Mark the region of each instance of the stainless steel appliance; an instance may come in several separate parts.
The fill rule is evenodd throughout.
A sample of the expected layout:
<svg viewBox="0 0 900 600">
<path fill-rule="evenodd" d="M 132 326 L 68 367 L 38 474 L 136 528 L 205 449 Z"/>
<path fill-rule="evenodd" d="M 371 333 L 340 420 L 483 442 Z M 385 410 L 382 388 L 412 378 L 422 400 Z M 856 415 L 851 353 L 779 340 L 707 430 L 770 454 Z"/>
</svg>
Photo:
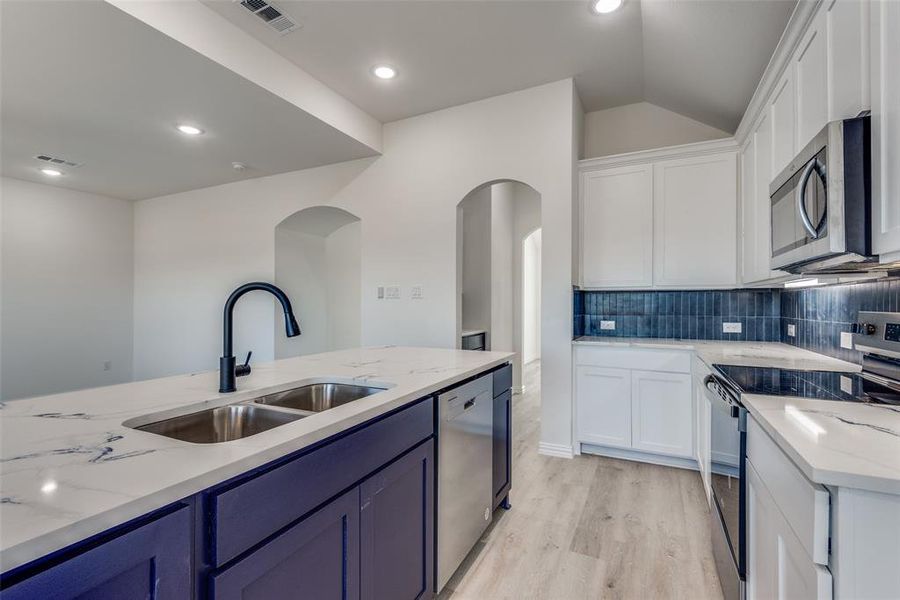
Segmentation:
<svg viewBox="0 0 900 600">
<path fill-rule="evenodd" d="M 871 255 L 871 208 L 870 117 L 866 115 L 830 123 L 810 141 L 788 166 L 770 184 L 771 214 L 771 267 L 795 273 L 821 273 L 865 270 L 868 263 L 877 262 Z"/>
<path fill-rule="evenodd" d="M 704 380 L 713 408 L 711 440 L 712 475 L 711 480 L 714 509 L 711 513 L 711 532 L 715 561 L 726 600 L 738 600 L 745 597 L 747 534 L 745 473 L 747 412 L 740 400 L 742 394 L 782 395 L 833 401 L 862 402 L 887 405 L 891 407 L 900 406 L 900 313 L 860 312 L 854 340 L 855 348 L 863 352 L 862 372 L 805 371 L 766 367 L 713 364 L 714 372 Z"/>
<path fill-rule="evenodd" d="M 438 466 L 437 592 L 443 588 L 490 523 L 492 513 L 493 399 L 493 377 L 489 374 L 438 396 Z"/>
</svg>

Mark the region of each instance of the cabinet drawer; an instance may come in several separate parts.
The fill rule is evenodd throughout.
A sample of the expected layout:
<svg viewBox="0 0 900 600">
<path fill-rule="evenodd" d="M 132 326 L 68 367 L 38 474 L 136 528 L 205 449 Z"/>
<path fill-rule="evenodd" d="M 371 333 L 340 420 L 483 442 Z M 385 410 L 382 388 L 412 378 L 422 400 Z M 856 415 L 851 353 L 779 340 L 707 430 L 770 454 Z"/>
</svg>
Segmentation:
<svg viewBox="0 0 900 600">
<path fill-rule="evenodd" d="M 821 565 L 828 565 L 829 515 L 830 501 L 828 492 L 824 487 L 809 481 L 761 428 L 754 418 L 748 418 L 747 457 L 760 477 L 762 482 L 807 553 L 813 561 Z"/>
<path fill-rule="evenodd" d="M 211 492 L 208 501 L 208 510 L 213 524 L 210 562 L 218 567 L 307 513 L 337 493 L 347 488 L 433 434 L 433 399 L 428 398 L 293 460 L 264 472 L 251 479 Z"/>
<path fill-rule="evenodd" d="M 637 369 L 648 371 L 656 371 L 686 373 L 690 373 L 691 367 L 691 353 L 687 351 L 677 351 L 646 349 L 601 347 L 579 346 L 576 349 L 576 365 L 597 366 L 612 368 Z"/>
<path fill-rule="evenodd" d="M 499 396 L 510 389 L 512 386 L 512 365 L 506 365 L 493 372 L 493 397 Z"/>
</svg>

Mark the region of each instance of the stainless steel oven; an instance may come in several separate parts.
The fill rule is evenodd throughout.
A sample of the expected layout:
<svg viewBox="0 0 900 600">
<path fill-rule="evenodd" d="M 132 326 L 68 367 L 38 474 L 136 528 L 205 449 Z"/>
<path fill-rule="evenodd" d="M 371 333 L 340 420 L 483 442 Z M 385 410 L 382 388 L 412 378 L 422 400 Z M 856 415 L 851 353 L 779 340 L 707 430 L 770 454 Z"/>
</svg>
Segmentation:
<svg viewBox="0 0 900 600">
<path fill-rule="evenodd" d="M 710 512 L 713 553 L 725 600 L 742 600 L 746 593 L 746 561 L 745 476 L 746 428 L 747 411 L 739 401 L 740 391 L 732 388 L 725 378 L 712 373 L 703 381 L 711 404 L 711 482 L 713 505 Z"/>
<path fill-rule="evenodd" d="M 870 119 L 868 115 L 830 123 L 810 141 L 788 166 L 770 184 L 771 216 L 772 268 L 797 273 L 843 272 L 862 269 L 875 258 L 871 256 L 871 210 Z"/>
</svg>

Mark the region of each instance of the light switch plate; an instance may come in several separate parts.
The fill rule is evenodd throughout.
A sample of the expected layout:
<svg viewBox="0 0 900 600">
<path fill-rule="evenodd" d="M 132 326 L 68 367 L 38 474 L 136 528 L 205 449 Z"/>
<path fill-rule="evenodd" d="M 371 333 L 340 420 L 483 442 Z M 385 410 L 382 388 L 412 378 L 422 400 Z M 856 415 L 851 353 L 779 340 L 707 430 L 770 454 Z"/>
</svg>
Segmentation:
<svg viewBox="0 0 900 600">
<path fill-rule="evenodd" d="M 742 333 L 742 322 L 723 322 L 723 333 Z"/>
<path fill-rule="evenodd" d="M 415 300 L 419 300 L 424 298 L 424 286 L 420 284 L 411 286 L 411 299 Z"/>
<path fill-rule="evenodd" d="M 600 325 L 600 330 L 616 330 L 616 322 L 613 320 L 601 320 Z"/>
<path fill-rule="evenodd" d="M 385 286 L 385 299 L 390 300 L 399 300 L 401 296 L 401 290 L 400 286 L 394 285 L 389 286 Z"/>
<path fill-rule="evenodd" d="M 796 325 L 794 324 L 788 324 L 787 327 L 787 336 L 790 337 L 796 337 Z"/>
<path fill-rule="evenodd" d="M 849 394 L 853 394 L 853 385 L 852 380 L 848 377 L 841 375 L 840 378 L 840 387 L 843 392 Z"/>
<path fill-rule="evenodd" d="M 853 349 L 853 340 L 852 333 L 848 332 L 841 332 L 840 337 L 840 347 L 847 349 Z"/>
<path fill-rule="evenodd" d="M 385 287 L 381 285 L 380 284 L 377 288 L 376 295 L 377 299 L 382 300 L 385 298 Z"/>
</svg>

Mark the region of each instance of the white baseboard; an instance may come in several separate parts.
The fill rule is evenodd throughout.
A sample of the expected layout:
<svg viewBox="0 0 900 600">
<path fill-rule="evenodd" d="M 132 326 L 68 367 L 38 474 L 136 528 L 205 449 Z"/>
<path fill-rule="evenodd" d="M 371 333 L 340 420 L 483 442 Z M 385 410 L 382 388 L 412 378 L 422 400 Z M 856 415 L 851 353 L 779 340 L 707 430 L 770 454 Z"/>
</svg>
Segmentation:
<svg viewBox="0 0 900 600">
<path fill-rule="evenodd" d="M 574 457 L 573 447 L 565 445 L 540 442 L 538 449 L 539 454 L 547 456 L 566 458 L 570 459 Z"/>
<path fill-rule="evenodd" d="M 580 449 L 582 454 L 590 454 L 635 461 L 698 471 L 699 467 L 695 459 L 691 458 L 676 457 L 657 454 L 635 450 L 608 447 L 590 444 L 581 444 Z"/>
<path fill-rule="evenodd" d="M 513 386 L 512 389 L 512 394 L 515 395 L 521 395 L 525 393 L 525 387 L 523 386 Z"/>
</svg>

